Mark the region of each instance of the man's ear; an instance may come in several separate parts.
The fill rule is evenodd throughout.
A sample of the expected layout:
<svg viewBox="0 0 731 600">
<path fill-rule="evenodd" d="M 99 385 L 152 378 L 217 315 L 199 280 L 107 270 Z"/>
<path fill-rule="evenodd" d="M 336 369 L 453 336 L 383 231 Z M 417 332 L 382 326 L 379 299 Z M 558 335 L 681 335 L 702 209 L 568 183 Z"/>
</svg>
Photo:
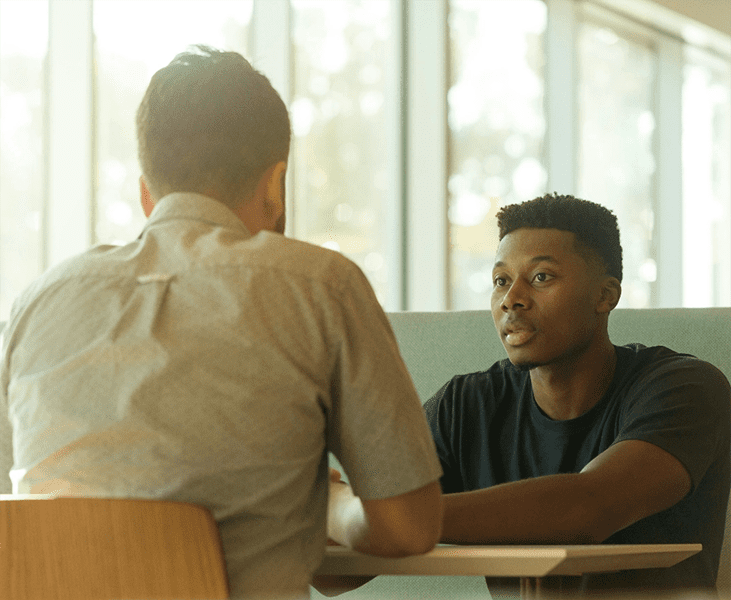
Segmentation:
<svg viewBox="0 0 731 600">
<path fill-rule="evenodd" d="M 601 283 L 601 294 L 597 309 L 597 313 L 610 313 L 617 305 L 621 296 L 621 284 L 616 277 L 606 276 Z"/>
<path fill-rule="evenodd" d="M 140 176 L 139 180 L 140 194 L 140 200 L 143 211 L 146 217 L 149 217 L 154 207 L 154 201 L 150 193 L 146 183 L 143 176 Z"/>
<path fill-rule="evenodd" d="M 284 232 L 285 213 L 284 186 L 286 167 L 286 163 L 282 161 L 270 166 L 261 176 L 251 198 L 240 203 L 233 211 L 242 221 L 251 234 L 256 235 L 261 229 L 280 233 Z"/>
<path fill-rule="evenodd" d="M 284 234 L 286 217 L 285 212 L 285 198 L 286 162 L 280 161 L 266 170 L 259 182 L 256 195 L 261 199 L 262 213 L 265 222 L 263 228 L 282 234 Z"/>
<path fill-rule="evenodd" d="M 271 210 L 272 215 L 275 221 L 284 213 L 285 209 L 284 203 L 285 191 L 284 186 L 287 163 L 282 160 L 268 169 L 263 176 L 260 185 L 263 183 L 265 187 L 264 199 L 267 210 Z"/>
</svg>

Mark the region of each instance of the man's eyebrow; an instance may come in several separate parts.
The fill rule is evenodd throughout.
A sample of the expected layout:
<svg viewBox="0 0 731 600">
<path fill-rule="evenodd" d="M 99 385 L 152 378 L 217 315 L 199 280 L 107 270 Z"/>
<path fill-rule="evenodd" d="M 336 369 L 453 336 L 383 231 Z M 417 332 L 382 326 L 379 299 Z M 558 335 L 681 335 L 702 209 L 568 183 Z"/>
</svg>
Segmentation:
<svg viewBox="0 0 731 600">
<path fill-rule="evenodd" d="M 553 257 L 549 255 L 545 255 L 541 256 L 537 256 L 531 259 L 530 261 L 531 263 L 548 262 L 556 264 L 558 264 L 558 260 L 557 260 Z"/>
<path fill-rule="evenodd" d="M 532 258 L 529 262 L 532 263 L 549 262 L 554 264 L 558 264 L 560 262 L 552 256 L 548 255 L 537 256 Z M 498 261 L 494 263 L 494 268 L 504 267 L 507 264 L 502 261 Z"/>
</svg>

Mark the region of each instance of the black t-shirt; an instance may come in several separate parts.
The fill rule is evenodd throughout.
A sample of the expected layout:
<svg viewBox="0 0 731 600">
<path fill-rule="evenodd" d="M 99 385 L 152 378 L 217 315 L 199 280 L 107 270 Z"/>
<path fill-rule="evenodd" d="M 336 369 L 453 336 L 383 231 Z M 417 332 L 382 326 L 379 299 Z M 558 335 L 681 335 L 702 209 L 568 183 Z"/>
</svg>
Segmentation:
<svg viewBox="0 0 731 600">
<path fill-rule="evenodd" d="M 616 442 L 632 439 L 653 443 L 673 455 L 686 467 L 692 482 L 691 492 L 675 506 L 644 519 L 612 535 L 605 544 L 703 543 L 703 551 L 669 569 L 648 569 L 587 576 L 582 584 L 585 589 L 648 589 L 711 588 L 715 586 L 729 493 L 731 397 L 727 380 L 719 370 L 704 361 L 660 347 L 646 347 L 634 344 L 617 348 L 617 368 L 607 393 L 594 407 L 576 419 L 552 421 L 535 403 L 529 374 L 514 367 L 508 360 L 497 362 L 488 371 L 455 376 L 424 405 L 444 473 L 441 482 L 444 493 L 468 491 L 544 475 L 579 472 L 588 462 Z"/>
</svg>

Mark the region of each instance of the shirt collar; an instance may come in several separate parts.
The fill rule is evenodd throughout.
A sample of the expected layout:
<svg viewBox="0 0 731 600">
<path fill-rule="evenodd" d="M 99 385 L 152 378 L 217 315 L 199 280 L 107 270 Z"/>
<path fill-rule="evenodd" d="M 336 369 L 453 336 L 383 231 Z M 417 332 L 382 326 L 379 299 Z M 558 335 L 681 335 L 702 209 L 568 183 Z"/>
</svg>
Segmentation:
<svg viewBox="0 0 731 600">
<path fill-rule="evenodd" d="M 165 196 L 156 203 L 148 219 L 144 229 L 152 227 L 171 220 L 194 220 L 239 230 L 248 237 L 251 235 L 241 220 L 225 205 L 219 201 L 201 194 L 185 192 L 175 192 Z"/>
</svg>

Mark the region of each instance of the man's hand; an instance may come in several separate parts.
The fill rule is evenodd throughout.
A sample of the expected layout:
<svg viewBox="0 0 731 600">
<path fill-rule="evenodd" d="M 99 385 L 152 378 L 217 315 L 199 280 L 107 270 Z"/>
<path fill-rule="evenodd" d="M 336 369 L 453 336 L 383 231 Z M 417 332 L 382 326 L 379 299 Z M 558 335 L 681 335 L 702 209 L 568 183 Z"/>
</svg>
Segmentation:
<svg viewBox="0 0 731 600">
<path fill-rule="evenodd" d="M 416 490 L 389 498 L 363 501 L 354 494 L 350 486 L 341 480 L 341 475 L 336 469 L 330 469 L 327 529 L 329 545 L 343 545 L 358 551 L 379 556 L 401 557 L 429 552 L 439 540 L 442 519 L 441 488 L 436 481 Z M 325 595 L 336 595 L 356 588 L 370 581 L 374 577 L 348 577 L 316 576 L 311 584 Z"/>
<path fill-rule="evenodd" d="M 367 527 L 365 514 L 360 499 L 354 495 L 350 486 L 343 482 L 339 472 L 334 469 L 330 469 L 330 486 L 328 500 L 327 534 L 329 542 L 354 548 L 354 541 L 357 537 L 359 532 Z"/>
<path fill-rule="evenodd" d="M 333 498 L 333 484 L 340 484 L 347 485 L 342 480 L 342 474 L 337 470 L 331 467 L 329 470 L 330 472 L 329 476 L 330 488 L 329 498 Z M 329 525 L 330 521 L 328 518 L 328 531 L 327 546 L 339 546 L 343 544 L 340 544 L 330 537 L 329 532 Z M 330 509 L 328 506 L 328 514 L 330 514 Z"/>
<path fill-rule="evenodd" d="M 375 578 L 375 576 L 349 576 L 327 575 L 314 575 L 312 582 L 312 586 L 321 594 L 328 597 L 336 596 L 356 589 Z M 348 486 L 342 480 L 341 473 L 334 468 L 330 468 L 329 483 L 330 481 L 330 497 L 333 497 L 333 487 L 337 485 Z M 337 546 L 341 545 L 329 536 L 329 528 L 330 520 L 328 517 L 328 533 L 327 546 Z"/>
<path fill-rule="evenodd" d="M 335 483 L 340 482 L 345 483 L 343 482 L 342 481 L 342 477 L 341 473 L 337 470 L 331 467 L 329 470 L 330 474 L 329 477 L 329 481 Z"/>
</svg>

